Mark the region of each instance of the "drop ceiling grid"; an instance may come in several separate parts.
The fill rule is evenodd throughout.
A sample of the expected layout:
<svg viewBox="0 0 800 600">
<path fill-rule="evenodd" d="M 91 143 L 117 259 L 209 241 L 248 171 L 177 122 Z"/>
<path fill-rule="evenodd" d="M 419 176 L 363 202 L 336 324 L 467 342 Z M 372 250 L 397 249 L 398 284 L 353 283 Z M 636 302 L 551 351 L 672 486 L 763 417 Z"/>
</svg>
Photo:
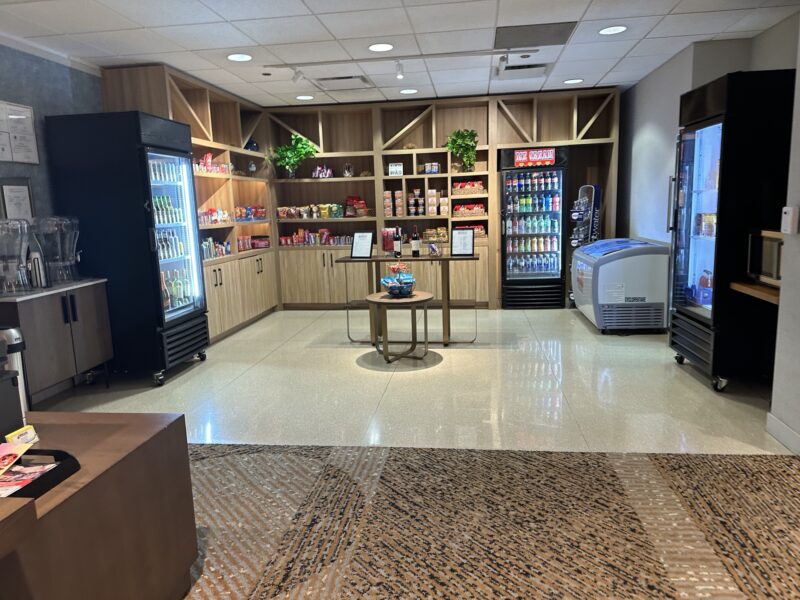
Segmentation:
<svg viewBox="0 0 800 600">
<path fill-rule="evenodd" d="M 402 83 L 419 90 L 418 98 L 563 88 L 565 78 L 584 78 L 583 86 L 633 84 L 694 41 L 752 36 L 800 10 L 800 0 L 543 0 L 237 0 L 40 0 L 26 1 L 0 0 L 0 32 L 68 57 L 99 66 L 161 61 L 265 106 L 300 104 L 295 94 L 317 89 L 306 80 L 292 85 L 290 64 L 335 62 L 327 68 L 308 68 L 317 77 L 327 69 L 328 75 L 361 74 L 376 78 L 376 89 L 363 91 L 364 100 L 401 98 Z M 490 51 L 497 25 L 556 22 L 567 18 L 580 21 L 567 44 L 559 47 L 542 47 L 539 61 L 553 63 L 548 78 L 514 81 L 491 80 L 498 59 L 461 64 L 425 59 L 443 51 Z M 335 94 L 316 91 L 315 102 L 359 101 L 357 92 Z M 386 39 L 396 45 L 395 50 L 379 56 L 366 50 L 368 44 Z M 598 29 L 616 23 L 629 25 L 628 31 L 618 36 L 598 36 Z M 394 56 L 415 57 L 403 60 L 407 81 L 393 80 Z M 224 58 L 235 51 L 254 55 L 252 63 L 232 63 Z M 368 62 L 380 58 L 387 64 Z M 260 75 L 269 70 L 271 78 Z"/>
</svg>

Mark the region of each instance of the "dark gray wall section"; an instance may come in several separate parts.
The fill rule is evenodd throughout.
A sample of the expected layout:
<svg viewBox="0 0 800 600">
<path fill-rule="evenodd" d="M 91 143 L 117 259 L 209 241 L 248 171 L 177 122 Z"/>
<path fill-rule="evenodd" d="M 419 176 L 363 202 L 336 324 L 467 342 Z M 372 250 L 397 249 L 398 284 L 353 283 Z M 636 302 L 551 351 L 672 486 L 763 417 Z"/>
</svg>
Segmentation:
<svg viewBox="0 0 800 600">
<path fill-rule="evenodd" d="M 36 124 L 37 141 L 40 165 L 30 165 L 8 162 L 0 162 L 0 177 L 29 177 L 31 182 L 35 213 L 40 216 L 53 214 L 53 207 L 47 163 L 44 129 L 44 117 L 51 115 L 96 112 L 102 111 L 101 81 L 99 77 L 26 53 L 0 45 L 0 100 L 33 107 Z"/>
</svg>

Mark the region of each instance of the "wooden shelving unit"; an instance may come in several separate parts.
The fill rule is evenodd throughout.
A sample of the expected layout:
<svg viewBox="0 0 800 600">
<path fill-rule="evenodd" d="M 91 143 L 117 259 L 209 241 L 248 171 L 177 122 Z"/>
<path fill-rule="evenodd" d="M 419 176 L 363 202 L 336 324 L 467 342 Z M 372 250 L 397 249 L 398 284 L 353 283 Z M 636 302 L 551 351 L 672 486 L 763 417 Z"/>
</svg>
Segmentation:
<svg viewBox="0 0 800 600">
<path fill-rule="evenodd" d="M 742 282 L 733 282 L 729 285 L 731 289 L 758 299 L 764 301 L 777 305 L 780 303 L 780 289 L 756 282 L 744 281 Z"/>
</svg>

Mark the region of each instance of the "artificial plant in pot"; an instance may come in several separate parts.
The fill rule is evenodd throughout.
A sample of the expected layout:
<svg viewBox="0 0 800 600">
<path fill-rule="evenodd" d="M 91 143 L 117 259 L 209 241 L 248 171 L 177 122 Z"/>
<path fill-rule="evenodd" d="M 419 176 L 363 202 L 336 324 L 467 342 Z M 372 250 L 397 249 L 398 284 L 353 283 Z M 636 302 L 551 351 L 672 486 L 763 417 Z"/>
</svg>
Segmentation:
<svg viewBox="0 0 800 600">
<path fill-rule="evenodd" d="M 295 178 L 297 168 L 302 161 L 315 155 L 316 149 L 307 138 L 293 133 L 289 144 L 275 147 L 268 158 L 272 160 L 275 164 L 285 169 L 289 178 Z"/>
<path fill-rule="evenodd" d="M 446 146 L 454 156 L 460 161 L 462 172 L 469 172 L 474 170 L 476 159 L 476 155 L 478 135 L 475 130 L 465 129 L 460 129 L 452 132 L 447 139 Z"/>
</svg>

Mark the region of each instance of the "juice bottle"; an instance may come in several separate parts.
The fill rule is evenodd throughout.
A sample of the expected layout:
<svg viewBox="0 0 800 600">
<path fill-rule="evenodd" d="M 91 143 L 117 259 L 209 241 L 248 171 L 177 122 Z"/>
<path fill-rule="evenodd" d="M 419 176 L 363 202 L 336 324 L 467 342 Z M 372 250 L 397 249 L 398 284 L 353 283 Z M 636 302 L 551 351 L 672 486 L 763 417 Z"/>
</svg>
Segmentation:
<svg viewBox="0 0 800 600">
<path fill-rule="evenodd" d="M 183 305 L 185 302 L 183 290 L 183 283 L 179 275 L 178 270 L 174 270 L 173 273 L 172 284 L 171 289 L 174 300 L 174 304 L 177 306 Z"/>
</svg>

